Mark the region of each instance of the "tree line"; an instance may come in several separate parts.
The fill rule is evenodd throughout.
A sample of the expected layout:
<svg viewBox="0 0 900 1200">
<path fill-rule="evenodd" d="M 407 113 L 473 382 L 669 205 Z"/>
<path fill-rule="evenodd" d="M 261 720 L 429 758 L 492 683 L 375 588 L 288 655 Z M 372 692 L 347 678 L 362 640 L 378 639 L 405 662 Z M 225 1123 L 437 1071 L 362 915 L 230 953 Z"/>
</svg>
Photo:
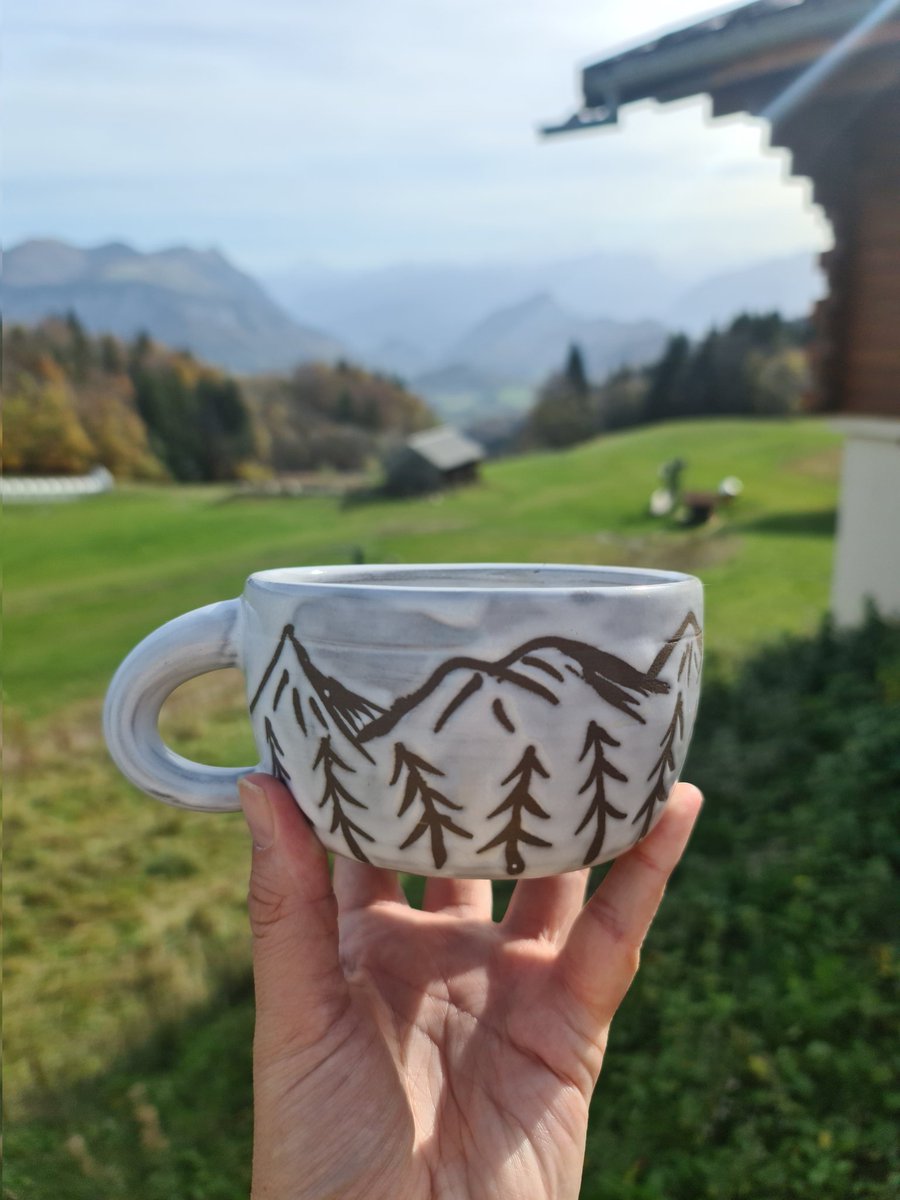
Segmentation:
<svg viewBox="0 0 900 1200">
<path fill-rule="evenodd" d="M 297 472 L 320 469 L 359 470 L 377 456 L 383 441 L 402 437 L 435 423 L 427 405 L 396 379 L 367 372 L 348 363 L 303 365 L 287 376 L 236 377 L 195 359 L 188 351 L 168 349 L 142 333 L 130 341 L 88 334 L 73 313 L 64 318 L 51 318 L 34 327 L 15 326 L 4 335 L 4 467 L 11 474 L 79 474 L 101 464 L 119 478 L 197 482 L 260 478 L 275 472 Z"/>
<path fill-rule="evenodd" d="M 778 313 L 759 315 L 742 314 L 723 330 L 712 329 L 703 339 L 692 343 L 684 334 L 671 335 L 658 359 L 646 367 L 619 369 L 600 384 L 589 382 L 580 348 L 571 346 L 564 368 L 544 383 L 523 428 L 523 445 L 555 448 L 571 445 L 602 433 L 635 425 L 687 417 L 748 415 L 775 416 L 800 412 L 810 382 L 806 348 L 811 336 L 808 321 L 783 319 Z"/>
</svg>

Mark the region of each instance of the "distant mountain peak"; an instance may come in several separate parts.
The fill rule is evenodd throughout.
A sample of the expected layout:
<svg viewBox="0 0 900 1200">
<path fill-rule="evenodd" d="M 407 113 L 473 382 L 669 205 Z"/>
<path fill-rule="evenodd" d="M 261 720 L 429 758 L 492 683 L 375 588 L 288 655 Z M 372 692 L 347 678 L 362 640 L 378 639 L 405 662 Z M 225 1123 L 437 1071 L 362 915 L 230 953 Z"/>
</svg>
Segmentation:
<svg viewBox="0 0 900 1200">
<path fill-rule="evenodd" d="M 34 323 L 46 317 L 73 311 L 91 333 L 111 333 L 129 339 L 144 330 L 161 343 L 187 348 L 208 361 L 238 372 L 285 369 L 310 360 L 331 361 L 348 353 L 335 338 L 295 322 L 254 279 L 230 262 L 217 247 L 202 249 L 179 244 L 146 254 L 119 240 L 89 248 L 80 248 L 54 238 L 28 240 L 8 251 L 4 266 L 4 315 L 8 322 Z"/>
<path fill-rule="evenodd" d="M 516 304 L 508 306 L 507 311 L 529 311 L 534 310 L 539 311 L 549 309 L 555 311 L 566 311 L 554 295 L 549 290 L 543 290 L 532 294 Z"/>
<path fill-rule="evenodd" d="M 665 341 L 665 328 L 653 321 L 619 321 L 607 318 L 586 318 L 567 310 L 550 292 L 542 291 L 493 313 L 473 327 L 451 350 L 448 360 L 466 364 L 489 378 L 536 385 L 563 367 L 569 347 L 577 343 L 584 354 L 590 376 L 599 380 L 622 365 L 636 365 L 649 361 L 659 353 Z"/>
<path fill-rule="evenodd" d="M 85 253 L 119 254 L 125 256 L 138 256 L 139 253 L 133 246 L 126 242 L 118 240 L 113 240 L 101 244 L 92 251 L 89 248 Z"/>
</svg>

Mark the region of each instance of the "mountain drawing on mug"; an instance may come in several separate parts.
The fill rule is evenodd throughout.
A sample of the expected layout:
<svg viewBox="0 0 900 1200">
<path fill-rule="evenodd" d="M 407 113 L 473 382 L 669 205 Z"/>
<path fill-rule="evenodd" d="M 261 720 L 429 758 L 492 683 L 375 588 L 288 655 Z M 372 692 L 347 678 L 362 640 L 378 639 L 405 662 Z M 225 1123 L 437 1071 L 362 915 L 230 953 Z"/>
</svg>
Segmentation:
<svg viewBox="0 0 900 1200">
<path fill-rule="evenodd" d="M 467 796 L 453 794 L 447 733 L 461 726 L 496 738 L 496 779 L 488 782 L 495 803 L 486 814 L 492 834 L 476 852 L 502 851 L 508 875 L 521 875 L 529 857 L 553 846 L 546 832 L 550 806 L 564 802 L 572 809 L 572 834 L 590 836 L 583 865 L 600 859 L 611 823 L 630 819 L 616 803 L 616 785 L 630 782 L 616 759 L 629 724 L 645 725 L 641 709 L 648 703 L 667 703 L 671 715 L 654 761 L 647 761 L 646 798 L 631 822 L 644 837 L 668 794 L 676 768 L 675 749 L 685 738 L 685 689 L 702 665 L 702 632 L 694 612 L 688 612 L 677 631 L 665 641 L 646 670 L 582 641 L 551 635 L 533 638 L 494 661 L 461 655 L 446 659 L 418 688 L 385 706 L 363 696 L 319 667 L 290 624 L 285 626 L 249 706 L 261 724 L 271 773 L 291 787 L 293 762 L 287 763 L 283 745 L 295 743 L 298 731 L 309 744 L 309 769 L 301 787 L 313 786 L 313 801 L 356 859 L 368 863 L 367 845 L 376 840 L 367 823 L 367 787 L 385 786 L 395 792 L 401 851 L 426 838 L 435 869 L 446 863 L 449 838 L 473 839 L 466 822 Z M 575 797 L 553 795 L 553 767 L 545 749 L 554 732 L 554 716 L 567 754 L 583 766 L 583 781 Z M 680 648 L 676 677 L 661 679 L 662 671 Z"/>
</svg>

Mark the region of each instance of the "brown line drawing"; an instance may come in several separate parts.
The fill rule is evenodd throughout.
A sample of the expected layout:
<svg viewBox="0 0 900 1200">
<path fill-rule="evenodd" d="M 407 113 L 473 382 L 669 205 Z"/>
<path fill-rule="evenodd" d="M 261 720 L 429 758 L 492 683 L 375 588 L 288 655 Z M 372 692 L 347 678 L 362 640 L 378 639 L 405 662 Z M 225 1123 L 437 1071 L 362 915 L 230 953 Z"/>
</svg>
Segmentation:
<svg viewBox="0 0 900 1200">
<path fill-rule="evenodd" d="M 510 815 L 507 823 L 497 836 L 478 849 L 479 855 L 498 846 L 504 845 L 507 873 L 514 876 L 522 873 L 526 865 L 521 853 L 520 844 L 549 848 L 553 844 L 523 828 L 523 818 L 526 813 L 540 819 L 549 819 L 549 815 L 530 793 L 532 779 L 535 774 L 549 780 L 549 774 L 540 762 L 534 746 L 529 744 L 515 767 L 501 782 L 501 787 L 515 780 L 512 790 L 496 808 L 487 815 L 489 819 L 508 811 Z"/>
<path fill-rule="evenodd" d="M 575 832 L 579 835 L 588 825 L 592 819 L 596 819 L 596 827 L 591 843 L 583 861 L 585 866 L 594 861 L 601 853 L 605 838 L 607 818 L 624 819 L 627 814 L 613 806 L 606 797 L 606 776 L 627 784 L 628 778 L 606 758 L 604 747 L 618 747 L 622 744 L 612 737 L 608 732 L 591 720 L 588 725 L 584 745 L 579 761 L 583 761 L 589 754 L 593 755 L 589 773 L 578 794 L 582 795 L 593 787 L 593 793 L 589 807 Z"/>
<path fill-rule="evenodd" d="M 359 745 L 358 732 L 384 711 L 380 706 L 351 691 L 337 679 L 326 675 L 316 667 L 305 648 L 294 635 L 294 625 L 287 624 L 284 628 L 250 705 L 251 713 L 259 702 L 268 683 L 288 646 L 292 648 L 301 673 L 313 694 L 310 698 L 310 707 L 325 729 L 335 726 L 370 762 L 375 760 Z M 290 678 L 289 663 L 287 669 Z"/>
<path fill-rule="evenodd" d="M 330 803 L 332 808 L 331 834 L 339 830 L 353 855 L 362 862 L 370 861 L 359 845 L 357 836 L 373 843 L 374 837 L 352 821 L 342 807 L 342 801 L 366 811 L 366 806 L 352 795 L 336 774 L 337 770 L 355 774 L 355 769 L 344 762 L 332 747 L 330 736 L 326 734 L 320 740 L 318 751 L 313 764 L 313 773 L 322 767 L 324 780 L 324 789 L 318 807 L 323 808 Z"/>
<path fill-rule="evenodd" d="M 323 708 L 334 725 L 370 762 L 374 762 L 373 758 L 359 743 L 359 730 L 375 715 L 383 711 L 379 706 L 354 693 L 338 680 L 323 673 L 316 667 L 305 648 L 296 638 L 291 627 L 285 627 L 291 629 L 289 639 L 304 675 L 316 695 L 309 698 L 310 707 L 325 729 L 329 729 L 329 722 L 323 714 Z"/>
<path fill-rule="evenodd" d="M 699 675 L 702 663 L 697 639 L 691 639 L 686 645 L 681 658 L 678 673 L 678 681 L 682 679 L 686 668 L 686 682 L 690 686 L 693 670 Z"/>
<path fill-rule="evenodd" d="M 306 649 L 293 634 L 292 626 L 289 638 L 303 672 L 319 699 L 341 731 L 351 740 L 373 718 L 384 712 L 381 707 L 347 688 L 342 682 L 331 676 L 326 675 L 316 667 Z"/>
<path fill-rule="evenodd" d="M 696 640 L 698 648 L 698 656 L 702 654 L 703 634 L 697 618 L 693 611 L 689 611 L 677 632 L 664 643 L 647 673 L 651 677 L 656 678 L 660 673 L 680 641 L 689 631 Z"/>
<path fill-rule="evenodd" d="M 534 655 L 524 655 L 521 660 L 523 664 L 545 672 L 554 678 L 558 681 L 562 682 L 564 678 L 562 674 L 555 667 Z"/>
<path fill-rule="evenodd" d="M 689 645 L 685 647 L 685 648 L 682 654 L 678 670 L 677 678 L 680 682 L 687 666 L 689 671 L 689 666 L 691 655 L 691 649 Z"/>
<path fill-rule="evenodd" d="M 293 626 L 285 625 L 273 655 L 268 664 L 255 694 L 250 703 L 249 712 L 253 712 L 270 677 L 276 667 L 286 642 L 293 632 Z"/>
<path fill-rule="evenodd" d="M 456 670 L 471 673 L 438 717 L 433 730 L 439 734 L 453 715 L 482 687 L 486 675 L 498 683 L 520 688 L 556 706 L 560 696 L 522 670 L 534 670 L 559 683 L 565 678 L 564 672 L 541 656 L 540 651 L 555 651 L 569 659 L 562 665 L 567 673 L 586 682 L 601 699 L 641 724 L 647 723 L 637 710 L 643 696 L 669 693 L 671 685 L 658 677 L 679 643 L 690 637 L 681 654 L 677 680 L 691 682 L 694 669 L 700 671 L 702 655 L 702 632 L 694 612 L 688 612 L 675 635 L 664 642 L 648 672 L 642 672 L 621 658 L 574 639 L 552 636 L 531 639 L 492 663 L 463 655 L 447 659 L 417 690 L 396 700 L 388 710 L 349 689 L 339 680 L 319 670 L 289 624 L 285 626 L 250 704 L 254 711 L 280 663 L 283 667 L 270 708 L 273 715 L 287 686 L 291 686 L 293 711 L 298 726 L 306 736 L 308 732 L 300 681 L 292 685 L 290 664 L 281 664 L 287 646 L 293 650 L 297 666 L 309 689 L 305 697 L 309 712 L 329 739 L 337 731 L 370 762 L 376 761 L 364 744 L 391 731 L 406 714 L 423 702 Z M 647 779 L 655 784 L 634 821 L 644 818 L 642 835 L 648 831 L 657 804 L 664 800 L 665 773 L 674 765 L 673 747 L 677 732 L 684 737 L 683 692 L 679 689 L 672 721 L 660 745 L 664 750 Z M 596 786 L 588 817 L 598 822 L 592 845 L 601 848 L 608 816 L 613 816 L 607 801 L 595 791 L 617 768 L 610 769 L 600 742 L 595 743 L 595 768 L 588 786 Z M 273 771 L 279 778 L 289 778 L 271 721 L 267 716 L 264 728 L 273 763 Z M 511 826 L 529 809 L 527 803 L 518 806 L 519 783 L 495 815 L 509 807 Z M 522 759 L 525 797 L 530 778 L 540 766 L 532 745 Z M 500 697 L 492 701 L 493 716 L 511 734 L 516 730 Z M 519 864 L 518 840 L 526 844 L 536 836 L 523 831 L 517 840 L 506 836 L 508 861 Z"/>
<path fill-rule="evenodd" d="M 657 804 L 664 804 L 668 797 L 668 789 L 665 783 L 666 771 L 675 769 L 674 747 L 676 736 L 684 737 L 684 720 L 683 693 L 679 690 L 671 720 L 660 743 L 661 752 L 647 778 L 653 785 L 642 806 L 635 816 L 632 823 L 636 824 L 644 817 L 639 837 L 643 838 L 648 833 Z"/>
<path fill-rule="evenodd" d="M 462 812 L 462 805 L 450 800 L 433 786 L 427 776 L 443 777 L 444 773 L 398 742 L 394 748 L 394 768 L 389 786 L 398 784 L 404 769 L 406 773 L 405 790 L 397 816 L 402 817 L 417 799 L 422 805 L 422 813 L 415 827 L 399 848 L 404 850 L 416 843 L 426 832 L 430 834 L 431 853 L 435 867 L 442 868 L 448 858 L 444 839 L 445 832 L 472 839 L 473 834 L 456 823 L 448 812 L 442 812 L 441 808 Z"/>
<path fill-rule="evenodd" d="M 559 699 L 551 690 L 508 666 L 495 669 L 495 678 L 501 683 L 506 682 L 513 683 L 534 694 L 538 695 L 552 705 L 558 705 Z"/>
<path fill-rule="evenodd" d="M 289 681 L 289 674 L 286 668 L 284 669 L 279 682 L 272 705 L 272 712 L 276 711 L 282 694 Z"/>
<path fill-rule="evenodd" d="M 691 683 L 691 675 L 692 665 L 699 679 L 702 663 L 702 637 L 692 640 L 691 647 L 692 652 L 688 664 L 688 683 Z"/>
<path fill-rule="evenodd" d="M 445 708 L 438 718 L 433 728 L 435 733 L 439 732 L 457 709 L 473 694 L 482 686 L 483 678 L 480 674 L 475 674 L 470 679 Z"/>
<path fill-rule="evenodd" d="M 271 774 L 282 783 L 287 783 L 291 777 L 284 765 L 281 757 L 283 750 L 274 731 L 273 726 L 267 716 L 264 720 L 264 729 L 265 739 L 270 755 L 272 765 Z"/>
<path fill-rule="evenodd" d="M 298 690 L 295 688 L 292 689 L 292 705 L 296 721 L 305 737 L 307 733 L 307 728 L 304 716 L 303 716 L 301 700 Z"/>
<path fill-rule="evenodd" d="M 492 707 L 493 714 L 501 725 L 510 733 L 515 733 L 515 727 L 510 719 L 500 698 L 496 698 L 493 702 Z"/>
<path fill-rule="evenodd" d="M 559 697 L 549 689 L 518 670 L 513 665 L 534 657 L 533 652 L 543 649 L 557 650 L 575 660 L 581 669 L 577 671 L 567 662 L 567 669 L 585 682 L 604 700 L 639 723 L 645 723 L 644 718 L 635 710 L 643 696 L 666 693 L 671 689 L 669 684 L 635 668 L 621 659 L 576 640 L 557 637 L 546 637 L 531 640 L 495 662 L 460 656 L 447 660 L 437 668 L 423 685 L 413 692 L 396 700 L 393 705 L 360 730 L 358 743 L 364 743 L 390 732 L 405 715 L 428 698 L 453 671 L 464 670 L 491 677 L 500 683 L 514 684 L 554 705 L 559 704 Z"/>
</svg>

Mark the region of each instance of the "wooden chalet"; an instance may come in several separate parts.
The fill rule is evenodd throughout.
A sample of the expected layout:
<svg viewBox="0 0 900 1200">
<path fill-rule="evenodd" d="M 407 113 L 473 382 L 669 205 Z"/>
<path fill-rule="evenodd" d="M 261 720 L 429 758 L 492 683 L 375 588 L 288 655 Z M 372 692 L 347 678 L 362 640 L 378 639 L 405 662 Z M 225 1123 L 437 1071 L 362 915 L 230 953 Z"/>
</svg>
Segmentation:
<svg viewBox="0 0 900 1200">
<path fill-rule="evenodd" d="M 900 154 L 900 0 L 757 0 L 587 66 L 582 73 L 583 106 L 566 123 L 544 130 L 556 134 L 615 124 L 622 105 L 650 98 L 664 103 L 698 94 L 709 94 L 714 117 L 743 111 L 769 120 L 772 144 L 791 151 L 793 173 L 811 178 L 816 199 L 831 222 L 835 244 L 822 258 L 829 292 L 814 314 L 812 409 L 841 416 L 838 425 L 847 435 L 832 605 L 839 621 L 857 621 L 869 596 L 886 612 L 900 614 Z"/>
</svg>

